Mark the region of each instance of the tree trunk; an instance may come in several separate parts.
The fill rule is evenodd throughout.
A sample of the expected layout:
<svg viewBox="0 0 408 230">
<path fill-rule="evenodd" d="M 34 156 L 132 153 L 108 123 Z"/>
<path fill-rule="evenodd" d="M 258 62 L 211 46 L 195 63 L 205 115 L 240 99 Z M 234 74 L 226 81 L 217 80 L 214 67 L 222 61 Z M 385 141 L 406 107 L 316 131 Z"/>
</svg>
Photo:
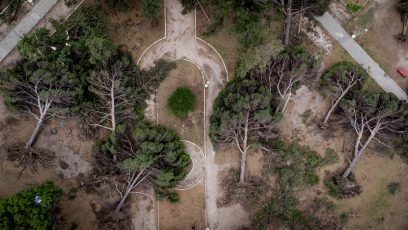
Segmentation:
<svg viewBox="0 0 408 230">
<path fill-rule="evenodd" d="M 288 99 L 286 101 L 281 113 L 283 114 L 289 101 L 291 97 L 291 94 L 293 93 L 289 92 Z"/>
<path fill-rule="evenodd" d="M 111 111 L 112 127 L 112 131 L 115 131 L 116 129 L 116 125 L 115 108 L 115 97 L 114 93 L 115 89 L 114 86 L 115 88 L 115 81 L 113 80 L 112 79 L 111 96 L 110 94 L 111 98 Z"/>
<path fill-rule="evenodd" d="M 345 95 L 347 94 L 351 87 L 353 87 L 356 83 L 358 81 L 355 81 L 355 82 L 347 87 L 337 100 L 332 106 L 328 113 L 326 115 L 324 119 L 324 124 L 327 124 L 328 121 L 331 115 L 331 114 L 334 110 L 334 109 Z"/>
<path fill-rule="evenodd" d="M 39 119 L 35 128 L 31 136 L 31 137 L 27 143 L 26 142 L 25 149 L 27 150 L 31 148 L 34 141 L 35 141 L 36 137 L 37 136 L 42 124 L 44 119 L 45 113 L 41 115 L 40 119 Z"/>
<path fill-rule="evenodd" d="M 245 182 L 245 174 L 246 158 L 246 152 L 245 150 L 242 154 L 241 159 L 241 166 L 240 177 L 240 181 L 238 182 L 243 183 Z"/>
<path fill-rule="evenodd" d="M 408 23 L 408 14 L 405 14 L 403 17 L 403 27 L 402 36 L 405 36 L 406 34 Z"/>
<path fill-rule="evenodd" d="M 342 176 L 343 178 L 347 178 L 349 175 L 351 171 L 358 159 L 362 154 L 366 148 L 373 138 L 375 134 L 375 132 L 373 131 L 368 139 L 357 153 L 357 155 L 355 152 L 355 155 L 353 159 L 348 167 L 345 171 Z M 356 141 L 356 146 L 357 146 L 361 143 L 358 141 Z M 358 140 L 361 139 L 360 133 L 359 135 Z M 377 127 L 374 129 L 377 130 Z M 358 148 L 359 147 L 355 148 L 358 149 Z"/>
<path fill-rule="evenodd" d="M 284 44 L 283 42 L 284 47 L 287 47 L 289 45 L 290 35 L 290 29 L 291 21 L 292 11 L 291 6 L 292 8 L 292 1 L 294 0 L 289 0 L 288 3 L 288 8 L 286 12 L 286 18 L 284 32 Z"/>
<path fill-rule="evenodd" d="M 348 167 L 345 171 L 342 176 L 343 178 L 347 178 L 349 175 L 351 171 L 358 159 L 360 155 L 356 155 L 358 156 L 355 156 Z"/>
<path fill-rule="evenodd" d="M 248 139 L 248 132 L 249 114 L 250 112 L 248 111 L 246 115 L 246 121 L 244 131 L 243 147 L 241 151 L 242 156 L 241 157 L 241 164 L 240 179 L 240 183 L 244 183 L 245 181 L 245 171 L 246 159 L 246 155 L 248 147 L 247 145 Z"/>
<path fill-rule="evenodd" d="M 115 210 L 115 212 L 117 212 L 121 209 L 124 204 L 125 201 L 129 195 L 131 191 L 131 190 L 129 187 L 119 203 Z"/>
</svg>

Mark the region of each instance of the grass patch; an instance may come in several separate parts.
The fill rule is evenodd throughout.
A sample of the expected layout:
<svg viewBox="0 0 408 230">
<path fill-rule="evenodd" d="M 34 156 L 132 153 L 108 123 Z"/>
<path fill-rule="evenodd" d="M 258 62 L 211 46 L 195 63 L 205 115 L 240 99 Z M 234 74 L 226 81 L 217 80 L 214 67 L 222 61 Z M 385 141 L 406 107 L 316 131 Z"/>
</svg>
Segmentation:
<svg viewBox="0 0 408 230">
<path fill-rule="evenodd" d="M 380 85 L 370 76 L 371 77 L 367 77 L 364 81 L 362 89 L 364 91 L 373 92 L 377 93 L 384 92 L 384 91 Z"/>
<path fill-rule="evenodd" d="M 368 11 L 363 14 L 358 18 L 357 25 L 361 27 L 364 27 L 371 23 L 373 23 L 375 18 L 374 19 L 375 10 L 374 8 L 370 8 Z"/>
<path fill-rule="evenodd" d="M 349 217 L 347 213 L 345 212 L 343 212 L 340 216 L 340 220 L 343 225 L 347 224 L 349 220 Z"/>
<path fill-rule="evenodd" d="M 196 102 L 196 97 L 191 91 L 189 88 L 184 86 L 185 87 L 180 87 L 176 89 L 173 93 L 168 99 L 168 105 L 167 105 L 175 116 L 180 117 L 187 117 L 189 112 L 191 112 L 194 110 L 195 100 Z"/>
<path fill-rule="evenodd" d="M 388 190 L 390 194 L 394 195 L 401 190 L 401 186 L 400 184 L 396 182 L 391 182 L 393 183 L 389 183 L 387 187 L 387 191 Z"/>
<path fill-rule="evenodd" d="M 299 116 L 302 120 L 302 123 L 305 124 L 306 124 L 307 121 L 310 117 L 312 113 L 312 111 L 313 110 L 309 109 L 308 110 L 304 112 L 305 113 L 299 115 Z"/>
<path fill-rule="evenodd" d="M 384 214 L 383 211 L 384 211 L 391 207 L 391 203 L 387 200 L 386 193 L 383 192 L 374 197 L 374 198 L 369 204 L 368 212 L 368 216 L 374 221 L 379 220 L 382 216 Z"/>
<path fill-rule="evenodd" d="M 353 12 L 353 14 L 356 14 L 362 7 L 363 6 L 359 6 L 354 4 L 346 4 L 346 6 L 349 10 Z"/>
</svg>

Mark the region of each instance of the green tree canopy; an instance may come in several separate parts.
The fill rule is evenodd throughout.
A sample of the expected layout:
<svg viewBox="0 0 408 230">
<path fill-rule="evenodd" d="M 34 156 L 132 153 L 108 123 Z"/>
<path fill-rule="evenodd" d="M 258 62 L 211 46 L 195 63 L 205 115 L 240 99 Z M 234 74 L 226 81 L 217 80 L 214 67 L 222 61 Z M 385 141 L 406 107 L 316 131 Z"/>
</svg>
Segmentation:
<svg viewBox="0 0 408 230">
<path fill-rule="evenodd" d="M 179 117 L 187 117 L 189 112 L 191 112 L 194 110 L 195 100 L 196 102 L 196 97 L 191 91 L 189 88 L 184 86 L 185 87 L 178 87 L 167 100 L 168 104 L 167 106 L 169 107 L 173 114 Z"/>
<path fill-rule="evenodd" d="M 0 201 L 0 229 L 8 230 L 17 229 L 56 229 L 56 223 L 54 214 L 55 208 L 59 202 L 62 194 L 62 190 L 54 185 L 51 180 L 47 180 L 43 185 L 34 186 L 28 189 L 24 189 L 9 198 Z"/>
<path fill-rule="evenodd" d="M 156 25 L 162 17 L 163 7 L 162 2 L 164 1 L 158 0 L 143 0 L 143 4 L 142 8 L 141 15 L 149 20 L 151 24 Z"/>
<path fill-rule="evenodd" d="M 263 86 L 258 82 L 254 80 L 238 79 L 229 82 L 216 98 L 213 107 L 213 113 L 210 118 L 210 137 L 213 142 L 235 143 L 240 151 L 242 156 L 241 163 L 240 182 L 244 183 L 245 164 L 246 154 L 249 147 L 248 141 L 251 136 L 256 136 L 258 131 L 268 129 L 275 119 L 273 110 L 271 105 L 273 97 L 272 94 L 267 87 Z"/>
<path fill-rule="evenodd" d="M 30 139 L 26 144 L 26 149 L 30 149 L 34 141 L 44 120 L 48 119 L 50 115 L 63 112 L 76 105 L 75 101 L 82 93 L 82 88 L 77 76 L 66 69 L 66 67 L 58 63 L 53 63 L 45 61 L 33 62 L 29 62 L 23 59 L 17 63 L 14 68 L 0 74 L 1 83 L 0 87 L 6 96 L 5 103 L 16 111 L 26 115 L 32 116 L 38 121 Z"/>
<path fill-rule="evenodd" d="M 323 89 L 323 93 L 331 97 L 331 107 L 325 118 L 323 123 L 326 125 L 331 114 L 337 106 L 340 101 L 350 90 L 357 89 L 361 88 L 363 82 L 368 76 L 365 70 L 360 67 L 348 62 L 339 62 L 330 68 L 322 75 L 320 84 L 322 89 Z"/>
<path fill-rule="evenodd" d="M 125 175 L 129 178 L 125 182 L 124 191 L 120 191 L 121 200 L 116 209 L 116 212 L 120 210 L 126 199 L 133 189 L 142 184 L 148 184 L 152 185 L 156 191 L 160 193 L 165 190 L 175 187 L 181 181 L 185 179 L 186 175 L 185 168 L 188 167 L 191 161 L 189 156 L 184 151 L 184 145 L 180 142 L 178 134 L 163 127 L 158 125 L 153 125 L 147 122 L 140 122 L 129 132 L 124 125 L 118 126 L 115 132 L 110 135 L 104 142 L 98 142 L 95 146 L 95 155 L 100 166 L 105 170 L 118 175 Z"/>
</svg>

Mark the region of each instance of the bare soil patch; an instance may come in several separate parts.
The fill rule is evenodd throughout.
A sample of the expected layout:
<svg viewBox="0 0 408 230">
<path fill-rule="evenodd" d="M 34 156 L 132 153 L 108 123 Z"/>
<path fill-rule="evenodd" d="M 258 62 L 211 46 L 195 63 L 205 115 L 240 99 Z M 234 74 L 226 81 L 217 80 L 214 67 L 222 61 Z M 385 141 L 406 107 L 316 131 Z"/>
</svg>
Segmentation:
<svg viewBox="0 0 408 230">
<path fill-rule="evenodd" d="M 128 52 L 132 54 L 133 60 L 136 63 L 138 59 L 147 47 L 160 38 L 164 37 L 164 30 L 165 25 L 164 20 L 159 20 L 157 25 L 153 26 L 145 19 L 140 16 L 141 11 L 142 7 L 142 1 L 129 1 L 129 9 L 125 12 L 120 12 L 113 10 L 109 12 L 110 18 L 112 24 L 108 28 L 108 32 L 109 36 L 116 44 L 120 45 L 123 51 Z"/>
<path fill-rule="evenodd" d="M 160 229 L 164 229 L 168 230 L 173 229 L 191 229 L 193 225 L 197 229 L 205 229 L 206 225 L 205 216 L 205 206 L 204 184 L 203 182 L 191 189 L 184 191 L 178 191 L 180 200 L 177 204 L 171 204 L 166 201 L 160 201 L 160 218 L 159 216 L 160 224 Z"/>
</svg>

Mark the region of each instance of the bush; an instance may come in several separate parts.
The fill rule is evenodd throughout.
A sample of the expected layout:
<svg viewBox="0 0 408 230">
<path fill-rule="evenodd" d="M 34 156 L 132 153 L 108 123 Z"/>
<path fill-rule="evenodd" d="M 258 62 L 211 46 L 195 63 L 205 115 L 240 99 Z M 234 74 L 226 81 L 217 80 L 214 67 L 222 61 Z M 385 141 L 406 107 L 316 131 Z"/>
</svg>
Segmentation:
<svg viewBox="0 0 408 230">
<path fill-rule="evenodd" d="M 157 195 L 156 196 L 157 199 L 162 200 L 167 199 L 168 202 L 172 204 L 177 204 L 175 203 L 179 202 L 179 196 L 177 192 L 171 192 L 166 190 L 164 191 L 159 191 Z"/>
<path fill-rule="evenodd" d="M 344 225 L 345 224 L 349 221 L 349 217 L 347 213 L 345 212 L 343 212 L 340 216 L 341 223 Z"/>
<path fill-rule="evenodd" d="M 401 187 L 399 183 L 393 182 L 391 183 L 389 183 L 387 187 L 388 190 L 390 194 L 394 195 L 398 192 L 400 191 L 400 187 Z"/>
<path fill-rule="evenodd" d="M 193 111 L 196 99 L 195 95 L 191 92 L 189 88 L 184 86 L 185 87 L 180 87 L 176 89 L 173 93 L 168 99 L 168 106 L 172 112 L 172 113 L 178 117 L 187 117 L 189 112 Z"/>
<path fill-rule="evenodd" d="M 54 185 L 51 180 L 46 180 L 43 185 L 34 186 L 28 189 L 24 189 L 7 199 L 0 201 L 0 229 L 56 229 L 56 225 L 54 216 L 55 208 L 60 200 L 62 194 L 62 190 Z"/>
</svg>

